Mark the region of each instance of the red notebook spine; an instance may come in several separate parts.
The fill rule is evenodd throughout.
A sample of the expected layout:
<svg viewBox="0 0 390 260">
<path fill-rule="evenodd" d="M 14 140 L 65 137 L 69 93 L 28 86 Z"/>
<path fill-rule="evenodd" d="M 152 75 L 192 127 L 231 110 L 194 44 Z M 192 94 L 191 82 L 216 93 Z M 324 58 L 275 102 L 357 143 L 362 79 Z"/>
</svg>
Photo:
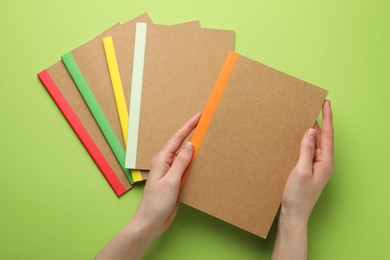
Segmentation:
<svg viewBox="0 0 390 260">
<path fill-rule="evenodd" d="M 79 138 L 108 182 L 116 194 L 118 197 L 127 191 L 116 175 L 104 156 L 96 145 L 87 131 L 64 97 L 55 83 L 48 72 L 45 70 L 38 74 L 38 77 L 53 99 Z"/>
</svg>

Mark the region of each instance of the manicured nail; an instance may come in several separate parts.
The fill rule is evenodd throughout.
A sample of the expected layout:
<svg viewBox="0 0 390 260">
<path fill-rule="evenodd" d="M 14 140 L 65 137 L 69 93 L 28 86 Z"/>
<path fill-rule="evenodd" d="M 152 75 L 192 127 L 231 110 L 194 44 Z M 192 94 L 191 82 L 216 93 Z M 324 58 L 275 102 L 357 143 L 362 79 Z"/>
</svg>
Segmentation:
<svg viewBox="0 0 390 260">
<path fill-rule="evenodd" d="M 316 130 L 311 128 L 311 129 L 308 130 L 307 135 L 310 140 L 314 140 L 314 139 L 316 135 Z"/>
<path fill-rule="evenodd" d="M 182 149 L 184 151 L 182 152 L 188 153 L 192 153 L 193 149 L 193 144 L 190 142 L 186 142 Z"/>
</svg>

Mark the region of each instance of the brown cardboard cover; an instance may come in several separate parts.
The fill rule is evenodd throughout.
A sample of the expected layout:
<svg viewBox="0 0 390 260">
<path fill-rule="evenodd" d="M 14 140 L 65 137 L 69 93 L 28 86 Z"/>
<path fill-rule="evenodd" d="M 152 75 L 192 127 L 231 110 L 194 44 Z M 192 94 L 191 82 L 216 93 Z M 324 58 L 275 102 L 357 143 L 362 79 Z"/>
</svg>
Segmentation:
<svg viewBox="0 0 390 260">
<path fill-rule="evenodd" d="M 168 139 L 192 116 L 197 112 L 202 110 L 213 87 L 227 54 L 234 46 L 234 31 L 206 29 L 167 27 L 156 25 L 148 25 L 147 30 L 142 90 L 136 164 L 137 169 L 149 169 L 151 160 L 160 150 Z"/>
<path fill-rule="evenodd" d="M 129 104 L 132 66 L 134 47 L 134 42 L 135 26 L 137 22 L 143 22 L 151 24 L 152 22 L 147 13 L 144 14 L 129 21 L 122 25 L 106 31 L 97 37 L 77 48 L 71 51 L 72 55 L 75 60 L 99 104 L 122 146 L 125 149 L 124 141 L 121 129 L 121 126 L 117 110 L 114 94 L 112 89 L 110 75 L 108 69 L 103 45 L 102 38 L 108 36 L 112 36 L 115 46 L 115 50 L 123 87 L 127 104 Z M 185 28 L 194 28 L 199 29 L 199 20 L 172 26 L 177 26 Z M 141 171 L 143 180 L 147 178 L 148 171 Z"/>
<path fill-rule="evenodd" d="M 125 149 L 122 133 L 114 95 L 111 85 L 111 81 L 107 65 L 102 39 L 103 37 L 110 36 L 121 33 L 123 31 L 134 27 L 137 22 L 145 22 L 150 23 L 151 21 L 147 14 L 142 15 L 133 19 L 122 25 L 108 30 L 90 41 L 71 51 L 72 55 L 89 86 L 109 122 L 122 146 Z M 133 43 L 129 43 L 129 49 Z"/>
<path fill-rule="evenodd" d="M 137 22 L 142 22 L 151 23 L 151 19 L 147 13 L 145 13 L 119 26 L 113 27 L 86 43 L 75 49 L 71 53 L 95 97 L 114 131 L 116 136 L 124 149 L 125 149 L 124 141 L 122 136 L 120 124 L 113 91 L 111 85 L 111 81 L 107 65 L 102 39 L 104 37 L 121 34 L 121 33 L 132 29 Z M 142 179 L 146 179 L 148 172 L 144 171 L 141 171 Z"/>
<path fill-rule="evenodd" d="M 117 33 L 111 34 L 115 50 L 117 62 L 122 84 L 123 90 L 125 97 L 126 103 L 129 110 L 131 90 L 131 84 L 133 67 L 135 28 L 136 28 L 135 23 L 127 23 L 122 30 Z M 166 25 L 169 26 L 183 26 L 187 28 L 200 28 L 200 25 L 199 21 L 191 21 L 185 23 L 174 25 Z M 141 170 L 142 180 L 146 180 L 148 176 L 149 171 Z M 116 134 L 122 137 L 121 133 L 117 132 Z M 151 20 L 148 24 L 152 24 Z"/>
<path fill-rule="evenodd" d="M 308 128 L 313 127 L 326 95 L 327 91 L 266 66 L 241 56 L 238 60 L 200 146 L 182 190 L 180 200 L 184 203 L 259 236 L 266 237 L 279 207 L 287 177 L 296 163 L 298 158 L 301 139 Z"/>
<path fill-rule="evenodd" d="M 129 107 L 131 91 L 131 86 L 133 66 L 135 28 L 135 24 L 131 24 L 131 26 L 127 26 L 125 30 L 121 30 L 119 34 L 112 35 L 118 65 L 125 97 L 127 106 Z M 173 26 L 184 26 L 187 28 L 200 28 L 200 24 L 199 21 L 191 21 L 191 22 L 175 25 Z"/>
<path fill-rule="evenodd" d="M 124 186 L 126 190 L 130 189 L 132 187 L 115 157 L 90 111 L 87 106 L 63 63 L 59 61 L 47 69 L 47 71 L 58 87 L 60 91 L 82 123 L 91 137 L 92 139 L 104 156 L 113 170 Z"/>
<path fill-rule="evenodd" d="M 117 176 L 126 189 L 127 190 L 133 187 L 129 182 L 126 176 L 115 157 L 94 118 L 84 101 L 79 91 L 63 63 L 60 61 L 46 69 L 64 97 L 67 101 L 84 126 L 94 142 L 102 153 Z M 98 36 L 96 38 L 100 39 L 108 35 L 113 32 L 122 32 L 132 28 L 134 33 L 133 25 L 135 24 L 132 20 L 122 25 L 117 24 L 115 25 Z M 134 19 L 137 21 L 143 22 L 150 21 L 148 14 L 144 14 Z M 143 179 L 146 179 L 148 171 L 141 171 Z M 192 25 L 199 26 L 199 22 L 193 22 Z M 133 41 L 131 41 L 129 45 L 133 45 Z M 104 66 L 107 66 L 105 62 Z"/>
</svg>

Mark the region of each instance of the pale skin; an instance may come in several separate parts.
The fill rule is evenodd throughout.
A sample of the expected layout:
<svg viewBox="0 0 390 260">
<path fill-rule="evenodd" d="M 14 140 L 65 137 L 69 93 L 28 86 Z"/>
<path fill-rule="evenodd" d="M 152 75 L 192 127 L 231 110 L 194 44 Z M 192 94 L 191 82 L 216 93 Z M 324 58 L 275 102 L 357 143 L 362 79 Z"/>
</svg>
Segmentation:
<svg viewBox="0 0 390 260">
<path fill-rule="evenodd" d="M 202 114 L 198 113 L 179 129 L 152 161 L 150 172 L 139 207 L 131 220 L 106 246 L 95 259 L 141 259 L 154 239 L 166 230 L 171 224 L 177 212 L 180 182 L 183 173 L 191 161 L 193 150 L 192 144 L 188 142 L 183 145 L 183 143 L 196 126 Z M 302 139 L 299 160 L 289 176 L 284 191 L 280 212 L 276 240 L 272 256 L 272 260 L 287 259 L 307 259 L 307 227 L 311 212 L 334 169 L 333 156 L 333 136 L 332 113 L 329 101 L 325 101 L 322 110 L 322 129 L 317 123 L 313 129 L 308 129 Z"/>
<path fill-rule="evenodd" d="M 308 129 L 305 134 L 301 143 L 299 160 L 290 174 L 285 187 L 281 206 L 275 243 L 272 258 L 274 260 L 295 259 L 299 260 L 307 259 L 307 232 L 309 217 L 321 193 L 334 171 L 334 158 L 333 154 L 334 146 L 334 135 L 330 102 L 326 101 L 322 108 L 322 129 L 317 123 L 313 129 Z"/>
</svg>

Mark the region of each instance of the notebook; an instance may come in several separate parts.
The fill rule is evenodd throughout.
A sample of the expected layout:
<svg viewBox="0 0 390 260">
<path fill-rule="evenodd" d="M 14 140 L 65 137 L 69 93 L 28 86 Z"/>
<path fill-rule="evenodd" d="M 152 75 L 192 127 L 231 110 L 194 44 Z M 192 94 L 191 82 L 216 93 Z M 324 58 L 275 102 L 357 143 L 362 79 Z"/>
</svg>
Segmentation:
<svg viewBox="0 0 390 260">
<path fill-rule="evenodd" d="M 39 78 L 77 135 L 87 150 L 114 191 L 117 196 L 120 196 L 132 187 L 106 141 L 88 108 L 73 81 L 61 60 L 38 74 Z"/>
<path fill-rule="evenodd" d="M 106 36 L 118 34 L 122 32 L 131 29 L 138 21 L 151 22 L 150 17 L 146 13 L 131 20 L 120 26 L 108 30 L 93 39 L 70 52 L 62 56 L 62 60 L 67 68 L 101 130 L 118 161 L 130 182 L 134 183 L 130 170 L 126 169 L 124 163 L 125 158 L 124 141 L 121 132 L 116 105 L 108 71 L 107 64 L 103 47 L 102 38 Z"/>
<path fill-rule="evenodd" d="M 150 161 L 161 149 L 170 137 L 191 117 L 197 112 L 202 110 L 212 89 L 227 54 L 234 46 L 234 31 L 222 30 L 172 27 L 138 23 L 136 29 L 134 60 L 130 100 L 130 115 L 126 154 L 126 168 L 148 170 L 150 166 Z"/>
<path fill-rule="evenodd" d="M 103 44 L 106 56 L 107 64 L 109 69 L 111 81 L 116 103 L 117 110 L 121 127 L 123 137 L 125 146 L 127 142 L 128 124 L 129 116 L 128 107 L 130 96 L 134 48 L 135 24 L 117 34 L 103 38 Z M 135 182 L 147 179 L 147 171 L 138 171 L 132 170 L 132 177 Z M 199 20 L 181 24 L 172 26 L 182 26 L 188 28 L 200 28 Z"/>
<path fill-rule="evenodd" d="M 280 205 L 285 184 L 288 176 L 298 160 L 300 143 L 306 129 L 313 127 L 326 96 L 327 91 L 233 52 L 230 52 L 220 73 L 218 79 L 205 107 L 201 118 L 191 140 L 194 145 L 193 161 L 183 176 L 185 180 L 179 200 L 188 205 L 261 237 L 266 237 Z"/>
</svg>

